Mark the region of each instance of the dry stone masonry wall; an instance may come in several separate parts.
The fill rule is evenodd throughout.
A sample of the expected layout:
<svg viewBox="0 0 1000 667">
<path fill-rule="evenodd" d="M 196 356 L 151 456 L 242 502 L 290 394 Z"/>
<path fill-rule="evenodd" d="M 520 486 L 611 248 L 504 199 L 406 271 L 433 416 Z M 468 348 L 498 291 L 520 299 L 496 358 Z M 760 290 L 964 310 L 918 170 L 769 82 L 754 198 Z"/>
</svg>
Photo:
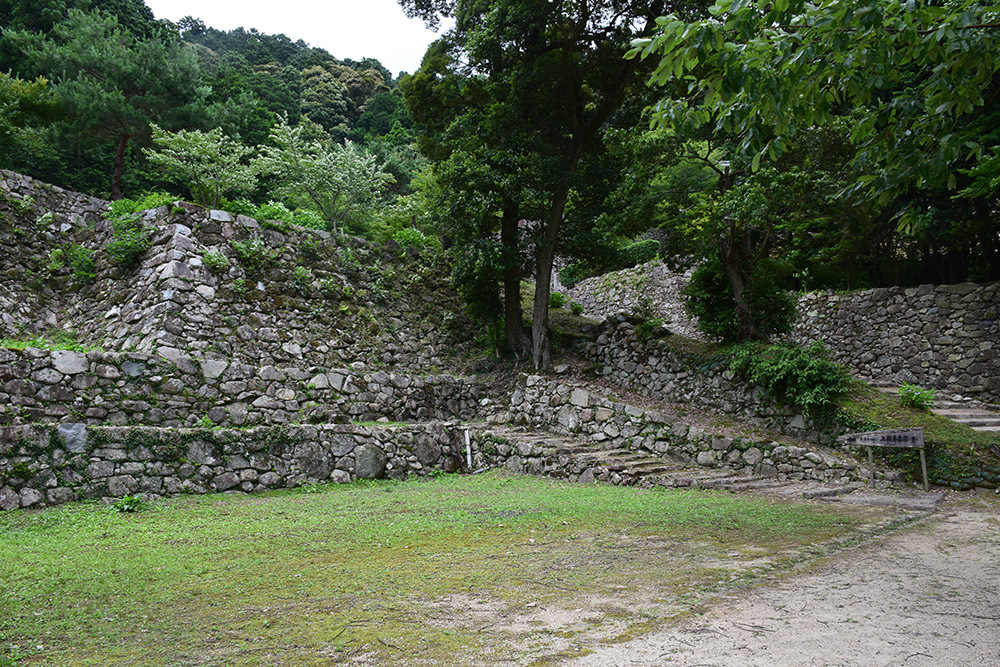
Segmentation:
<svg viewBox="0 0 1000 667">
<path fill-rule="evenodd" d="M 814 424 L 810 418 L 772 399 L 763 389 L 740 380 L 728 369 L 723 361 L 713 361 L 691 355 L 671 346 L 661 339 L 642 340 L 631 323 L 618 316 L 607 319 L 595 342 L 585 344 L 583 352 L 595 365 L 597 373 L 612 382 L 639 392 L 656 400 L 690 404 L 724 414 L 735 415 L 751 423 L 802 439 L 817 442 L 829 441 L 830 436 Z"/>
<path fill-rule="evenodd" d="M 0 510 L 39 507 L 92 498 L 119 498 L 129 494 L 150 497 L 217 492 L 255 492 L 327 482 L 348 482 L 359 479 L 394 478 L 427 474 L 434 470 L 457 471 L 467 465 L 463 428 L 447 424 L 429 424 L 400 427 L 371 427 L 354 424 L 292 425 L 246 429 L 169 429 L 145 427 L 89 427 L 76 422 L 57 425 L 0 426 Z M 472 464 L 482 464 L 477 452 Z"/>
<path fill-rule="evenodd" d="M 28 348 L 21 350 L 0 348 L 0 424 L 64 421 L 113 425 L 136 424 L 177 427 L 202 424 L 233 426 L 356 420 L 424 421 L 436 419 L 475 419 L 489 403 L 482 386 L 472 379 L 447 375 L 420 376 L 382 370 L 366 371 L 364 363 L 332 368 L 273 365 L 259 367 L 216 356 L 191 356 L 179 351 L 161 349 L 160 354 L 57 351 Z"/>
<path fill-rule="evenodd" d="M 611 400 L 581 386 L 537 376 L 527 376 L 512 395 L 509 415 L 502 415 L 496 420 L 573 435 L 599 449 L 621 448 L 706 468 L 723 468 L 743 471 L 764 477 L 795 480 L 818 480 L 842 484 L 860 478 L 857 467 L 851 456 L 831 450 L 821 453 L 772 441 L 759 441 L 711 433 L 699 427 L 674 423 L 658 412 Z M 486 432 L 480 436 L 479 448 L 487 459 L 514 471 L 563 477 L 575 481 L 605 481 L 618 484 L 636 483 L 625 471 L 613 472 L 573 460 L 539 444 L 523 445 L 493 438 Z"/>
<path fill-rule="evenodd" d="M 875 289 L 845 294 L 825 293 L 806 294 L 799 300 L 799 318 L 795 326 L 794 337 L 804 343 L 820 340 L 830 348 L 835 358 L 861 376 L 876 382 L 897 385 L 907 382 L 1000 403 L 1000 283 L 983 284 L 963 283 L 951 285 Z"/>
<path fill-rule="evenodd" d="M 793 339 L 806 345 L 819 340 L 830 348 L 835 358 L 861 377 L 882 384 L 912 383 L 928 388 L 944 390 L 987 401 L 1000 402 L 1000 283 L 923 286 L 911 288 L 884 288 L 843 293 L 818 292 L 801 295 L 798 302 L 799 315 L 792 334 Z M 631 311 L 645 299 L 650 299 L 654 312 L 669 330 L 696 339 L 704 337 L 681 306 L 679 294 L 687 279 L 654 261 L 634 268 L 586 280 L 569 290 L 570 297 L 582 303 L 589 314 L 604 317 Z"/>
</svg>

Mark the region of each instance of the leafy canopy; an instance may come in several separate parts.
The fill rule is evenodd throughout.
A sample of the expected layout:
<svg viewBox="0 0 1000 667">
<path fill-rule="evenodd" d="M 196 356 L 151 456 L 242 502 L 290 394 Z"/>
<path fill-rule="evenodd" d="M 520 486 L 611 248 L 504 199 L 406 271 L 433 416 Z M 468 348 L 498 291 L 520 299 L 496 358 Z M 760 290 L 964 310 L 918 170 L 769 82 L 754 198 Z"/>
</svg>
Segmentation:
<svg viewBox="0 0 1000 667">
<path fill-rule="evenodd" d="M 955 165 L 980 159 L 984 148 L 970 123 L 995 94 L 1000 57 L 1000 8 L 973 0 L 957 0 L 944 4 L 910 0 L 863 0 L 859 2 L 787 0 L 718 0 L 709 10 L 713 17 L 692 23 L 672 14 L 660 18 L 658 35 L 634 41 L 630 57 L 659 58 L 652 82 L 659 85 L 679 84 L 680 94 L 659 102 L 654 111 L 656 123 L 685 128 L 710 125 L 739 139 L 739 152 L 751 157 L 754 170 L 763 157 L 779 158 L 797 127 L 828 123 L 847 106 L 863 110 L 850 137 L 858 147 L 854 163 L 865 171 L 858 186 L 883 204 L 911 185 L 933 184 L 955 186 Z"/>
<path fill-rule="evenodd" d="M 148 149 L 144 151 L 150 162 L 159 165 L 170 176 L 187 184 L 196 202 L 210 208 L 216 208 L 224 194 L 235 191 L 241 192 L 252 191 L 256 184 L 258 168 L 246 159 L 255 151 L 237 141 L 224 136 L 220 127 L 207 132 L 195 130 L 182 130 L 175 132 L 166 132 L 154 124 L 152 128 L 153 139 L 161 148 L 154 150 Z"/>
</svg>

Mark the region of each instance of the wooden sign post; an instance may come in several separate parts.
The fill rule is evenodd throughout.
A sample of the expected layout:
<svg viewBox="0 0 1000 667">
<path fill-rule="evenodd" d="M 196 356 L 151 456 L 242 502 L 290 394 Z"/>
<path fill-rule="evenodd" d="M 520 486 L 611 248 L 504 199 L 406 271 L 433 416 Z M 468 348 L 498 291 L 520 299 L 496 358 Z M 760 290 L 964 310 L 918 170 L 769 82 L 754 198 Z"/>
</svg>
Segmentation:
<svg viewBox="0 0 1000 667">
<path fill-rule="evenodd" d="M 919 448 L 924 490 L 929 491 L 929 484 L 926 464 L 924 435 L 922 428 L 901 430 L 890 430 L 847 434 L 838 438 L 840 442 L 850 445 L 864 446 L 868 447 L 868 454 L 871 484 L 874 489 L 875 477 L 873 453 L 873 447 L 896 448 Z"/>
</svg>

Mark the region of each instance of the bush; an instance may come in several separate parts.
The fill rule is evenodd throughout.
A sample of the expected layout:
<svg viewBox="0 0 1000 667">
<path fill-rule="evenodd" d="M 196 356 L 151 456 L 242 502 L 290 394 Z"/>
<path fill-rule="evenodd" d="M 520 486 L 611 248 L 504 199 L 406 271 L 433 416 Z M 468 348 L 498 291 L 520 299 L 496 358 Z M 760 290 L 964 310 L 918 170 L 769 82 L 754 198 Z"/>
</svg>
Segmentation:
<svg viewBox="0 0 1000 667">
<path fill-rule="evenodd" d="M 240 262 L 248 272 L 254 272 L 261 271 L 278 260 L 279 252 L 268 249 L 262 238 L 256 236 L 242 242 L 233 241 L 231 245 Z"/>
<path fill-rule="evenodd" d="M 572 287 L 583 280 L 597 274 L 599 271 L 589 263 L 584 261 L 578 261 L 568 265 L 559 271 L 559 279 L 560 283 L 568 287 Z"/>
<path fill-rule="evenodd" d="M 440 241 L 434 237 L 427 236 L 420 231 L 411 227 L 407 227 L 398 230 L 393 234 L 392 238 L 396 243 L 405 248 L 430 249 L 440 249 Z"/>
<path fill-rule="evenodd" d="M 550 292 L 549 297 L 549 307 L 558 309 L 563 307 L 568 301 L 568 297 L 564 294 L 560 292 Z"/>
<path fill-rule="evenodd" d="M 93 257 L 93 251 L 75 244 L 70 244 L 66 250 L 66 255 L 68 262 L 73 271 L 74 281 L 79 284 L 91 284 L 96 281 L 95 269 L 95 265 Z"/>
<path fill-rule="evenodd" d="M 306 267 L 300 266 L 296 266 L 293 271 L 291 288 L 298 294 L 303 297 L 307 297 L 312 283 L 313 277 L 311 273 Z"/>
<path fill-rule="evenodd" d="M 621 268 L 630 268 L 653 260 L 657 255 L 659 251 L 660 245 L 658 241 L 651 239 L 647 239 L 626 246 L 619 251 L 619 255 L 618 262 Z"/>
<path fill-rule="evenodd" d="M 904 384 L 899 387 L 898 392 L 899 401 L 902 406 L 924 411 L 928 411 L 933 405 L 936 395 L 936 391 L 932 389 L 924 389 L 918 386 L 910 384 Z"/>
<path fill-rule="evenodd" d="M 133 268 L 139 264 L 142 258 L 152 245 L 152 238 L 140 219 L 137 217 L 131 220 L 118 220 L 113 223 L 112 238 L 106 243 L 105 247 L 113 263 L 125 270 Z"/>
<path fill-rule="evenodd" d="M 112 223 L 112 237 L 104 246 L 113 262 L 125 271 L 138 265 L 142 257 L 152 245 L 151 235 L 142 222 L 140 212 L 172 204 L 176 197 L 166 193 L 151 193 L 138 200 L 124 198 L 113 202 L 109 205 L 109 218 Z"/>
<path fill-rule="evenodd" d="M 201 256 L 204 264 L 209 271 L 215 274 L 225 274 L 230 269 L 230 263 L 227 257 L 220 252 L 216 251 L 204 251 Z"/>
<path fill-rule="evenodd" d="M 743 335 L 737 318 L 735 301 L 729 280 L 720 260 L 714 256 L 701 264 L 693 273 L 689 283 L 681 293 L 688 312 L 699 318 L 699 328 L 704 332 L 725 342 L 742 342 Z M 778 278 L 781 274 L 781 266 L 776 262 L 765 259 L 758 263 L 752 275 L 746 281 L 746 287 L 743 295 L 748 304 L 755 322 L 757 337 L 763 340 L 777 334 L 788 333 L 795 310 L 795 301 L 792 294 L 779 285 Z"/>
<path fill-rule="evenodd" d="M 145 504 L 140 497 L 133 495 L 127 495 L 112 504 L 112 506 L 121 513 L 133 513 L 141 511 L 145 508 Z"/>
<path fill-rule="evenodd" d="M 583 314 L 584 310 L 583 305 L 576 301 L 572 301 L 570 304 L 570 310 L 572 314 L 579 316 Z"/>
<path fill-rule="evenodd" d="M 730 369 L 739 375 L 763 387 L 770 393 L 786 403 L 800 407 L 813 417 L 831 414 L 834 399 L 848 391 L 850 384 L 849 376 L 844 367 L 830 359 L 824 346 L 818 342 L 807 348 L 787 343 L 764 345 L 755 341 L 734 346 L 730 354 Z"/>
</svg>

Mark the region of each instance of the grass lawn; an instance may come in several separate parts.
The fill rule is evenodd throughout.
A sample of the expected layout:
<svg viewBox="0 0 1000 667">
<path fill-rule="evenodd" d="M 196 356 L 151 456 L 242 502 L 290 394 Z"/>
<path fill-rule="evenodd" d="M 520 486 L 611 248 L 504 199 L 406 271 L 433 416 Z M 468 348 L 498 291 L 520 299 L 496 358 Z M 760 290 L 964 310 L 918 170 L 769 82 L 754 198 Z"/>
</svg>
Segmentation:
<svg viewBox="0 0 1000 667">
<path fill-rule="evenodd" d="M 90 503 L 0 514 L 0 665 L 117 665 L 544 664 L 557 655 L 580 654 L 589 642 L 628 639 L 692 610 L 705 595 L 757 581 L 821 554 L 823 544 L 886 518 L 872 510 L 803 503 L 784 503 L 723 493 L 653 490 L 561 483 L 546 479 L 493 473 L 477 476 L 447 476 L 421 481 L 334 485 L 260 495 L 211 495 L 158 501 L 137 514 L 120 514 L 110 506 Z"/>
</svg>

